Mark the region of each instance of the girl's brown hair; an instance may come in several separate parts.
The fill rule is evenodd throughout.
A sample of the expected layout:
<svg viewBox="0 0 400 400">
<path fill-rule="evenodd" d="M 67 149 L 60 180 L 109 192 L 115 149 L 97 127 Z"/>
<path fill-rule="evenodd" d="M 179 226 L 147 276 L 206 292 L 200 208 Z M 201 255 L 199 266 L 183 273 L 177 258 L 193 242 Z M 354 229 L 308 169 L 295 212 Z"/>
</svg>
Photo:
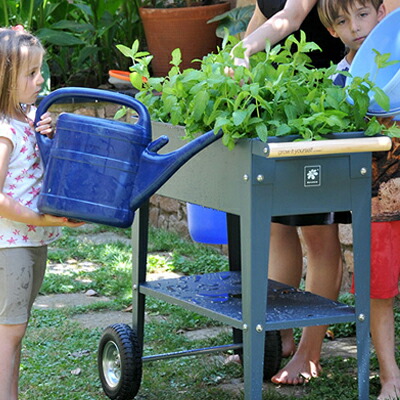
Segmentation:
<svg viewBox="0 0 400 400">
<path fill-rule="evenodd" d="M 333 26 L 335 20 L 339 17 L 340 13 L 348 13 L 351 8 L 356 2 L 363 6 L 363 7 L 372 5 L 377 11 L 383 2 L 383 0 L 319 0 L 318 5 L 318 11 L 319 17 L 324 26 L 328 28 Z"/>
<path fill-rule="evenodd" d="M 18 101 L 17 96 L 18 78 L 22 69 L 28 65 L 33 54 L 37 54 L 38 51 L 44 53 L 44 49 L 39 41 L 36 37 L 25 31 L 0 28 L 0 119 L 6 119 L 15 117 L 21 110 L 21 106 Z"/>
</svg>

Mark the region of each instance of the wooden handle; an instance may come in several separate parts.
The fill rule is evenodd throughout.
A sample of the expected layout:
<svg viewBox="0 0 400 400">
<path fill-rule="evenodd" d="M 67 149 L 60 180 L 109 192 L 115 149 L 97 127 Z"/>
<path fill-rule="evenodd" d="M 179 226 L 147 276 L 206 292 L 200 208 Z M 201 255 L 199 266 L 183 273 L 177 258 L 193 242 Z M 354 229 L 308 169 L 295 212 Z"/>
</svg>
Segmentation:
<svg viewBox="0 0 400 400">
<path fill-rule="evenodd" d="M 379 137 L 361 138 L 341 139 L 310 141 L 287 142 L 275 143 L 267 143 L 264 152 L 266 157 L 271 158 L 292 157 L 299 156 L 322 155 L 333 154 L 384 151 L 390 150 L 392 146 L 391 138 L 384 136 Z"/>
</svg>

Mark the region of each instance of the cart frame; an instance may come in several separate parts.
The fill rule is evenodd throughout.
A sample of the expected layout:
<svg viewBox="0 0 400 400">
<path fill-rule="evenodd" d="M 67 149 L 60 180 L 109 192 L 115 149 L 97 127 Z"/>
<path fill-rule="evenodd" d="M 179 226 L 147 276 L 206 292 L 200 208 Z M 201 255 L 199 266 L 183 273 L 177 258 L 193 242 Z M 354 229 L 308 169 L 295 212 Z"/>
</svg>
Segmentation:
<svg viewBox="0 0 400 400">
<path fill-rule="evenodd" d="M 274 152 L 274 158 L 269 158 L 271 147 L 258 140 L 241 140 L 232 152 L 227 150 L 220 141 L 214 143 L 192 158 L 157 192 L 161 195 L 228 212 L 228 240 L 231 272 L 185 277 L 184 287 L 179 279 L 146 282 L 146 270 L 148 227 L 148 203 L 144 204 L 138 211 L 134 221 L 132 236 L 133 256 L 133 328 L 136 332 L 141 346 L 144 342 L 144 326 L 145 296 L 150 295 L 218 320 L 243 332 L 243 345 L 233 345 L 233 349 L 243 346 L 244 386 L 245 400 L 258 400 L 262 398 L 263 362 L 265 331 L 346 322 L 356 322 L 358 373 L 359 400 L 367 400 L 369 392 L 369 355 L 370 351 L 369 316 L 371 173 L 371 152 L 380 148 L 372 145 L 358 153 L 362 138 L 355 139 L 354 152 L 344 152 L 299 156 L 293 153 L 280 155 Z M 279 284 L 268 280 L 268 254 L 271 216 L 304 214 L 352 210 L 355 283 L 355 308 Z M 232 292 L 234 285 L 241 284 L 240 295 L 227 298 L 225 302 L 214 302 L 201 296 L 196 288 L 196 282 L 204 279 L 211 282 L 218 282 L 217 294 Z M 153 138 L 165 133 L 171 140 L 165 151 L 181 147 L 180 130 L 172 125 L 153 123 Z M 307 173 L 311 170 L 319 175 L 319 182 L 307 181 Z M 226 287 L 222 287 L 221 281 L 229 281 Z M 191 355 L 189 351 L 178 355 Z"/>
</svg>

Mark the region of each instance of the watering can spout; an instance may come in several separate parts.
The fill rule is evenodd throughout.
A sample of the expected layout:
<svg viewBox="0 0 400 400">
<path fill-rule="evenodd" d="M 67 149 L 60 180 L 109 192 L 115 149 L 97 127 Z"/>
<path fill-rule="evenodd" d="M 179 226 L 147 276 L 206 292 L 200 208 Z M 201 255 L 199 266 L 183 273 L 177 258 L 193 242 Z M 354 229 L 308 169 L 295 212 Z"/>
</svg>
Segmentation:
<svg viewBox="0 0 400 400">
<path fill-rule="evenodd" d="M 158 154 L 157 151 L 167 144 L 169 140 L 167 136 L 162 136 L 149 144 L 142 154 L 134 187 L 130 206 L 132 210 L 137 209 L 141 204 L 145 200 L 153 194 L 182 166 L 191 158 L 210 144 L 221 138 L 222 132 L 215 134 L 214 131 L 210 131 L 193 140 L 180 148 L 167 154 Z"/>
</svg>

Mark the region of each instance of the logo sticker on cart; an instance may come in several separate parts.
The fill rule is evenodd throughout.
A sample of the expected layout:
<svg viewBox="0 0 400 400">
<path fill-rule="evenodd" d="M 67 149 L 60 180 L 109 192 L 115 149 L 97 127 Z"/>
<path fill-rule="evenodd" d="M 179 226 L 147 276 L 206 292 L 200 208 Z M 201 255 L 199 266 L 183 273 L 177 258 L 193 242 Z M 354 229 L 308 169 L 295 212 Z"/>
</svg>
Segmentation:
<svg viewBox="0 0 400 400">
<path fill-rule="evenodd" d="M 321 166 L 319 165 L 315 165 L 313 166 L 305 166 L 304 169 L 304 186 L 307 187 L 317 187 L 321 186 Z"/>
</svg>

